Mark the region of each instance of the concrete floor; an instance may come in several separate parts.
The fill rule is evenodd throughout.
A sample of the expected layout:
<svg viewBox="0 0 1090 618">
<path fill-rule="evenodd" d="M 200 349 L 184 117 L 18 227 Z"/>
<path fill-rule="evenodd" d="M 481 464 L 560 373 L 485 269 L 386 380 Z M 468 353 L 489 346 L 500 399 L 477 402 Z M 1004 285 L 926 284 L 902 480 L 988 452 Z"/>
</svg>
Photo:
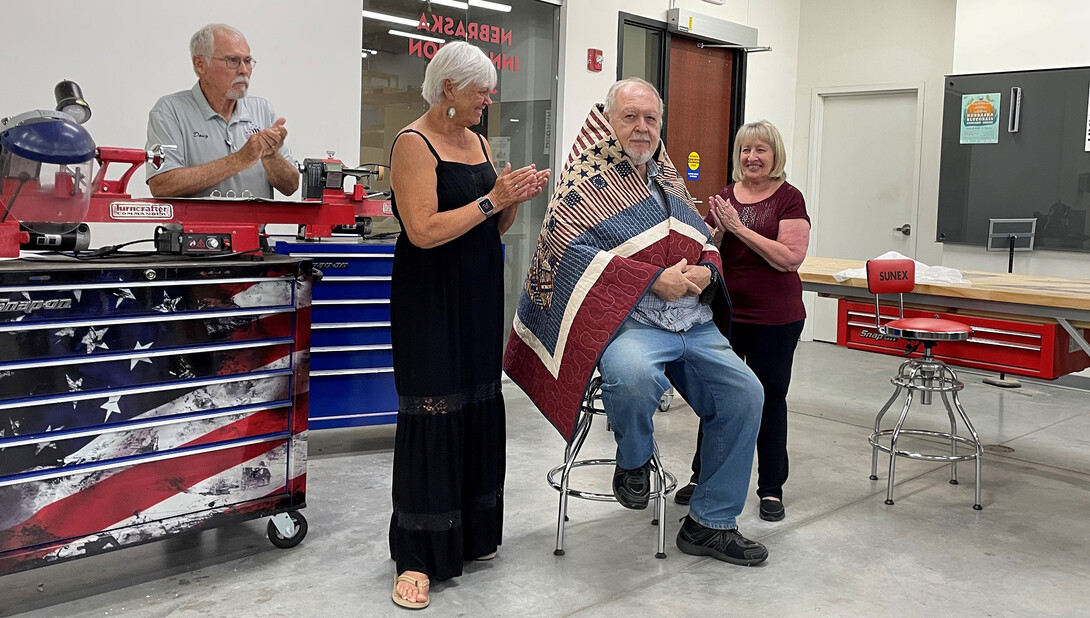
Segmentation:
<svg viewBox="0 0 1090 618">
<path fill-rule="evenodd" d="M 989 450 L 984 461 L 983 511 L 973 511 L 973 468 L 963 464 L 958 487 L 947 484 L 948 467 L 899 459 L 895 506 L 884 506 L 885 481 L 868 481 L 870 453 L 866 440 L 875 412 L 892 391 L 888 381 L 899 360 L 818 343 L 799 346 L 789 404 L 792 476 L 785 490 L 786 520 L 776 523 L 760 521 L 753 495 L 739 521 L 742 532 L 767 544 L 771 557 L 762 567 L 739 567 L 683 554 L 672 544 L 685 509 L 670 502 L 667 513 L 667 560 L 654 559 L 655 535 L 649 512 L 628 511 L 614 504 L 571 501 L 566 556 L 553 557 L 557 495 L 543 477 L 562 457 L 563 441 L 514 385 L 505 388 L 509 419 L 505 541 L 495 561 L 469 564 L 463 577 L 433 586 L 433 601 L 425 616 L 560 616 L 847 615 L 935 616 L 956 614 L 1006 616 L 1087 615 L 1090 599 L 1090 422 L 1086 392 L 1027 380 L 1019 390 L 1003 390 L 981 384 L 979 375 L 961 372 L 967 386 L 961 398 Z M 265 539 L 263 519 L 0 578 L 0 616 L 407 616 L 389 600 L 394 570 L 387 550 L 392 427 L 322 431 L 311 435 L 308 489 L 309 536 L 296 549 L 277 550 Z M 687 477 L 697 420 L 685 403 L 655 417 L 664 464 L 680 477 Z M 595 427 L 583 455 L 610 456 L 611 438 L 603 426 Z M 582 469 L 582 485 L 609 492 L 610 470 Z M 915 424 L 940 426 L 946 416 L 935 407 L 914 409 Z"/>
</svg>

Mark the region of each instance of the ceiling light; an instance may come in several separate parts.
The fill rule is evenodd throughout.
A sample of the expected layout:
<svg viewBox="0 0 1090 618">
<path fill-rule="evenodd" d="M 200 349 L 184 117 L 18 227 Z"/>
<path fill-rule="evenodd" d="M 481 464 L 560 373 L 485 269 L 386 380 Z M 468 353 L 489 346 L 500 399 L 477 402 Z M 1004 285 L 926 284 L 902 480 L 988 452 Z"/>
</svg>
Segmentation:
<svg viewBox="0 0 1090 618">
<path fill-rule="evenodd" d="M 486 0 L 468 0 L 469 5 L 473 7 L 487 9 L 500 12 L 510 12 L 513 8 L 509 5 L 493 2 Z"/>
<path fill-rule="evenodd" d="M 372 55 L 376 55 L 379 53 L 375 50 L 371 49 L 363 48 L 362 51 Z"/>
<path fill-rule="evenodd" d="M 398 17 L 370 11 L 364 10 L 362 12 L 363 17 L 407 26 L 416 27 L 420 23 L 416 20 L 402 17 Z"/>
<path fill-rule="evenodd" d="M 363 50 L 361 52 L 361 58 L 367 58 L 368 56 L 368 55 L 367 51 Z"/>
<path fill-rule="evenodd" d="M 402 37 L 434 42 L 442 44 L 447 42 L 445 40 L 433 37 L 426 36 L 413 33 L 390 29 L 388 32 L 389 34 Z"/>
<path fill-rule="evenodd" d="M 515 118 L 511 118 L 510 120 L 509 118 L 509 122 L 517 123 L 520 122 L 520 119 Z"/>
<path fill-rule="evenodd" d="M 467 2 L 460 0 L 420 0 L 423 2 L 429 2 L 434 5 L 440 5 L 447 6 L 464 10 L 468 9 L 468 6 Z"/>
</svg>

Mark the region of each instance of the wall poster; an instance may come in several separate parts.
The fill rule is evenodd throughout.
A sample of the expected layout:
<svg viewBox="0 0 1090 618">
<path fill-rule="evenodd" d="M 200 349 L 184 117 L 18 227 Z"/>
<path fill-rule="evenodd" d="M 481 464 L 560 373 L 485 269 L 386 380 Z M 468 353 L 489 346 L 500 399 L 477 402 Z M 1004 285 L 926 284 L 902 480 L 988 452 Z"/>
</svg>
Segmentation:
<svg viewBox="0 0 1090 618">
<path fill-rule="evenodd" d="M 999 111 L 1001 107 L 1001 93 L 987 93 L 985 94 L 968 94 L 962 96 L 962 103 L 960 137 L 960 144 L 996 144 L 999 140 Z"/>
</svg>

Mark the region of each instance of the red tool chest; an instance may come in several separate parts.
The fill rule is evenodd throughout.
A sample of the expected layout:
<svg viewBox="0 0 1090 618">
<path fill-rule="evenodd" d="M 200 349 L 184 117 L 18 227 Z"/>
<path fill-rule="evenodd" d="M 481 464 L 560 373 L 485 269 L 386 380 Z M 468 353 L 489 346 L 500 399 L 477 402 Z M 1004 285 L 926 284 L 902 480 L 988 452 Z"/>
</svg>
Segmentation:
<svg viewBox="0 0 1090 618">
<path fill-rule="evenodd" d="M 905 308 L 905 317 L 934 317 L 955 320 L 971 326 L 974 332 L 968 341 L 960 342 L 941 342 L 934 347 L 934 355 L 949 364 L 1044 379 L 1054 379 L 1090 366 L 1090 359 L 1059 324 L 1028 317 L 1024 320 L 999 319 L 991 317 Z M 838 321 L 837 344 L 860 350 L 900 355 L 905 351 L 906 341 L 879 335 L 875 327 L 874 304 L 840 299 L 838 303 Z M 894 305 L 881 305 L 882 324 L 898 317 L 898 308 Z M 1079 330 L 1085 340 L 1085 331 Z"/>
</svg>

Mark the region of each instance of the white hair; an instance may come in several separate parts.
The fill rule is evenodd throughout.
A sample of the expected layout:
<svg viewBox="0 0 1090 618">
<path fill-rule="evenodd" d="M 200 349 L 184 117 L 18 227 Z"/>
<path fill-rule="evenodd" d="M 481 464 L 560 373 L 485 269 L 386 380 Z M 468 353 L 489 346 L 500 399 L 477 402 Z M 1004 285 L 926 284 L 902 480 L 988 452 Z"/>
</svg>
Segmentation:
<svg viewBox="0 0 1090 618">
<path fill-rule="evenodd" d="M 615 110 L 617 102 L 617 94 L 624 88 L 631 85 L 639 85 L 644 87 L 654 93 L 659 105 L 659 114 L 661 118 L 664 112 L 663 101 L 656 87 L 650 83 L 640 78 L 631 77 L 615 82 L 610 88 L 607 93 L 604 105 L 604 113 L 608 119 Z"/>
<path fill-rule="evenodd" d="M 215 36 L 218 33 L 224 33 L 237 36 L 245 41 L 244 35 L 238 30 L 226 24 L 207 24 L 199 30 L 191 37 L 190 46 L 190 57 L 200 56 L 204 59 L 206 64 L 211 64 L 213 52 L 214 54 Z M 196 74 L 196 66 L 194 70 Z"/>
<path fill-rule="evenodd" d="M 459 91 L 469 85 L 492 89 L 497 83 L 496 68 L 482 50 L 464 41 L 455 41 L 446 44 L 438 51 L 427 66 L 422 87 L 422 97 L 432 106 L 440 105 L 443 101 L 443 80 L 450 80 Z"/>
</svg>

